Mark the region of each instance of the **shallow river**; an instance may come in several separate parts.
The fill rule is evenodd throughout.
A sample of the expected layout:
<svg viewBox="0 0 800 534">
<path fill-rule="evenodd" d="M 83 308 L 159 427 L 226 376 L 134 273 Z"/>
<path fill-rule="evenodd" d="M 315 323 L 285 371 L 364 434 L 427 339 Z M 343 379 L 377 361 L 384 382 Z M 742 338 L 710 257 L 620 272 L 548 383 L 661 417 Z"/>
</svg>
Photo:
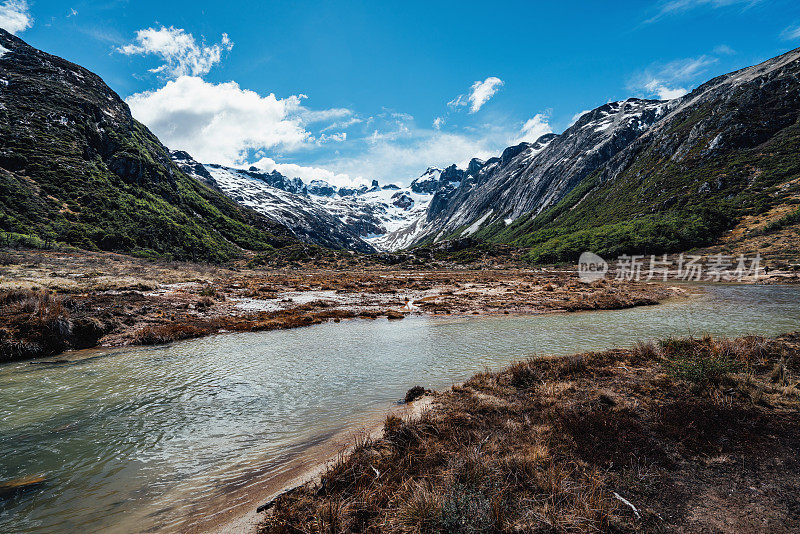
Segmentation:
<svg viewBox="0 0 800 534">
<path fill-rule="evenodd" d="M 62 356 L 63 363 L 22 362 L 0 366 L 0 480 L 40 474 L 47 478 L 43 485 L 0 502 L 0 532 L 81 532 L 145 530 L 156 527 L 186 528 L 185 518 L 205 514 L 203 503 L 212 502 L 258 467 L 262 477 L 303 455 L 310 445 L 384 414 L 414 384 L 441 389 L 488 367 L 493 370 L 511 361 L 540 354 L 560 354 L 629 345 L 638 339 L 710 332 L 723 335 L 755 333 L 769 335 L 800 329 L 800 287 L 715 285 L 698 297 L 629 310 L 516 317 L 448 318 L 411 317 L 399 322 L 355 320 L 284 331 L 219 335 L 160 347 L 83 351 Z"/>
</svg>

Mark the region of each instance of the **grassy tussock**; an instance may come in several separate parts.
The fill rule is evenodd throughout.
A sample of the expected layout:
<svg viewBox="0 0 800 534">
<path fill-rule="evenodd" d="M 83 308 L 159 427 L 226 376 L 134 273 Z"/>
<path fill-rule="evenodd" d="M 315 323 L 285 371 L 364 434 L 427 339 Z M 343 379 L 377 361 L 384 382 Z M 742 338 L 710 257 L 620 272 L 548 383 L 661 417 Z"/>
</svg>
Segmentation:
<svg viewBox="0 0 800 534">
<path fill-rule="evenodd" d="M 0 361 L 6 361 L 30 355 L 35 356 L 46 356 L 60 352 L 68 346 L 73 333 L 73 326 L 68 308 L 69 303 L 62 298 L 47 291 L 21 290 L 8 290 L 0 293 L 0 309 L 3 309 L 4 323 L 0 330 Z"/>
<path fill-rule="evenodd" d="M 340 455 L 319 482 L 306 484 L 280 496 L 260 529 L 264 533 L 337 532 L 462 533 L 505 532 L 663 532 L 684 527 L 689 509 L 717 487 L 714 477 L 733 477 L 726 464 L 703 460 L 712 456 L 736 457 L 736 478 L 745 482 L 763 452 L 791 459 L 800 449 L 797 383 L 799 335 L 774 340 L 752 337 L 731 340 L 712 338 L 666 340 L 660 343 L 640 343 L 632 349 L 519 362 L 498 373 L 485 372 L 435 398 L 433 407 L 414 420 L 387 417 L 382 439 L 359 439 L 350 453 Z M 686 356 L 738 362 L 723 379 L 709 380 L 701 390 L 671 370 L 671 361 Z M 772 499 L 788 498 L 798 477 L 789 467 L 771 475 Z M 769 513 L 760 510 L 766 524 L 800 526 L 800 517 L 777 504 Z M 639 518 L 615 494 L 635 503 Z M 752 391 L 763 391 L 761 405 L 753 401 Z M 740 506 L 730 503 L 730 510 L 746 510 L 747 503 Z"/>
<path fill-rule="evenodd" d="M 164 324 L 166 325 L 146 326 L 135 333 L 132 339 L 132 344 L 143 345 L 157 345 L 185 339 L 190 339 L 206 335 L 210 332 L 205 328 L 199 326 L 183 324 Z"/>
</svg>

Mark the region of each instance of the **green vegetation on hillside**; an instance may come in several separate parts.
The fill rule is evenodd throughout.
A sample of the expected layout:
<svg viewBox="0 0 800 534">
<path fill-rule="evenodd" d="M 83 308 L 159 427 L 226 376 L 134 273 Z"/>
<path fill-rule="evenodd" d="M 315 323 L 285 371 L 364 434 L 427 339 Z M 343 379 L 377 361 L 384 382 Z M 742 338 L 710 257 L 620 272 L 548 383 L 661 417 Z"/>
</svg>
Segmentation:
<svg viewBox="0 0 800 534">
<path fill-rule="evenodd" d="M 95 75 L 62 59 L 39 52 L 2 31 L 1 44 L 11 49 L 0 66 L 0 73 L 9 83 L 0 96 L 0 239 L 4 244 L 41 245 L 66 244 L 85 249 L 130 253 L 141 256 L 206 261 L 222 261 L 241 254 L 242 250 L 265 251 L 292 241 L 284 229 L 185 175 L 171 161 L 167 150 L 149 130 L 132 118 L 126 104 Z"/>
<path fill-rule="evenodd" d="M 152 160 L 152 152 L 164 150 L 139 123 L 133 122 L 133 137 L 124 140 L 123 150 L 114 154 L 112 161 L 126 161 L 156 174 L 139 183 L 122 180 L 109 170 L 109 164 L 99 156 L 88 161 L 69 151 L 70 144 L 55 136 L 43 135 L 35 145 L 11 147 L 17 155 L 26 159 L 28 164 L 23 172 L 15 173 L 0 171 L 0 231 L 39 237 L 43 244 L 61 242 L 85 249 L 127 252 L 142 256 L 213 261 L 225 260 L 240 253 L 238 247 L 251 250 L 267 250 L 283 242 L 264 229 L 257 229 L 249 224 L 258 223 L 256 214 L 250 214 L 222 195 L 191 179 L 172 166 L 164 152 L 161 165 Z"/>
<path fill-rule="evenodd" d="M 711 244 L 745 215 L 761 214 L 783 201 L 787 193 L 795 191 L 798 186 L 786 187 L 786 182 L 800 175 L 800 126 L 793 124 L 759 146 L 732 150 L 713 156 L 703 155 L 697 147 L 680 161 L 674 161 L 670 154 L 659 153 L 655 145 L 646 147 L 621 174 L 612 180 L 602 182 L 600 170 L 584 180 L 557 204 L 537 215 L 525 215 L 507 227 L 501 222 L 482 228 L 474 238 L 530 248 L 527 258 L 536 263 L 575 261 L 581 252 L 589 250 L 610 257 L 622 254 L 655 254 L 680 251 Z M 669 134 L 684 137 L 704 112 L 697 109 L 685 120 L 673 126 Z M 796 215 L 789 215 L 779 225 L 794 224 Z M 693 146 L 706 147 L 712 139 L 701 139 Z"/>
</svg>

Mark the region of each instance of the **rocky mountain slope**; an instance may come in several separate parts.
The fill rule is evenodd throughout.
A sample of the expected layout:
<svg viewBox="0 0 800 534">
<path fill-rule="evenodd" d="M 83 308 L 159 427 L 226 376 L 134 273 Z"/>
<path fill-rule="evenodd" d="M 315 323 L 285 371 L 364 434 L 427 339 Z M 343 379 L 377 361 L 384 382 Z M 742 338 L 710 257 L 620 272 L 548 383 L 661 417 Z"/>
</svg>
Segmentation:
<svg viewBox="0 0 800 534">
<path fill-rule="evenodd" d="M 799 216 L 794 215 L 800 187 L 800 160 L 796 159 L 800 129 L 800 49 L 755 66 L 713 79 L 682 98 L 666 101 L 632 99 L 606 104 L 583 115 L 561 135 L 548 134 L 535 143 L 507 148 L 501 157 L 472 166 L 455 190 L 436 194 L 424 216 L 385 239 L 407 246 L 465 237 L 532 248 L 528 257 L 534 261 L 572 261 L 585 249 L 607 254 L 677 251 L 716 242 L 724 232 L 747 218 L 774 212 L 784 218 L 769 223 L 784 228 Z M 744 230 L 756 232 L 770 231 L 765 227 Z"/>
<path fill-rule="evenodd" d="M 0 29 L 0 237 L 6 242 L 22 242 L 29 245 L 62 242 L 89 250 L 105 250 L 180 259 L 223 260 L 240 254 L 244 250 L 266 250 L 296 241 L 284 227 L 228 199 L 225 195 L 185 175 L 172 162 L 168 151 L 148 129 L 132 118 L 129 108 L 98 76 L 79 66 L 36 49 L 5 31 Z"/>
<path fill-rule="evenodd" d="M 181 151 L 173 151 L 172 156 L 174 163 L 187 174 L 221 192 L 239 204 L 255 211 L 276 224 L 287 228 L 296 237 L 304 241 L 335 249 L 346 249 L 366 253 L 375 252 L 374 248 L 363 240 L 340 220 L 311 200 L 305 185 L 300 179 L 289 179 L 277 172 L 267 173 L 261 172 L 254 168 L 247 170 L 237 169 L 214 164 L 204 165 L 197 163 L 188 153 Z"/>
<path fill-rule="evenodd" d="M 530 258 L 535 261 L 572 260 L 584 250 L 594 250 L 607 255 L 677 251 L 714 243 L 727 231 L 748 218 L 765 214 L 795 210 L 800 187 L 800 78 L 800 48 L 760 64 L 709 81 L 682 98 L 670 101 L 659 119 L 607 161 L 580 180 L 571 191 L 545 211 L 529 213 L 508 226 L 497 221 L 475 237 L 531 247 Z M 751 227 L 745 231 L 759 233 L 771 230 L 766 227 Z"/>
<path fill-rule="evenodd" d="M 466 178 L 457 189 L 437 194 L 423 221 L 417 221 L 413 243 L 452 237 L 465 237 L 473 235 L 481 227 L 495 221 L 502 221 L 507 225 L 525 213 L 537 213 L 559 200 L 587 175 L 606 162 L 659 119 L 669 107 L 670 103 L 648 100 L 630 99 L 626 101 L 609 103 L 585 114 L 561 135 L 549 134 L 543 136 L 533 143 L 523 143 L 506 149 L 499 158 L 492 158 L 485 162 L 473 161 L 465 172 Z"/>
<path fill-rule="evenodd" d="M 271 220 L 286 227 L 298 238 L 324 246 L 366 252 L 401 248 L 404 243 L 392 235 L 424 215 L 436 194 L 444 195 L 455 190 L 465 173 L 454 166 L 444 170 L 430 168 L 407 187 L 400 187 L 394 184 L 381 185 L 374 179 L 370 186 L 348 187 L 337 187 L 323 180 L 313 180 L 307 184 L 298 178 L 289 178 L 276 171 L 265 172 L 253 167 L 246 170 L 212 164 L 200 164 L 184 151 L 172 151 L 172 159 L 183 171 L 197 180 L 223 193 L 241 205 L 251 208 Z"/>
</svg>

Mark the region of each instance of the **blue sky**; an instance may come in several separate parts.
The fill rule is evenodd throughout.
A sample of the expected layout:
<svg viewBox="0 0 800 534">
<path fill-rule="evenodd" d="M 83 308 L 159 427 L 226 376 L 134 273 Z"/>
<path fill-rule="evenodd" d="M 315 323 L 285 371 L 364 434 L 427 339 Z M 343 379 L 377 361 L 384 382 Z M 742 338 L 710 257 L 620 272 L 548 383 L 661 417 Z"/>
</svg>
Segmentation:
<svg viewBox="0 0 800 534">
<path fill-rule="evenodd" d="M 187 150 L 202 161 L 276 169 L 306 179 L 321 178 L 338 183 L 368 179 L 407 183 L 430 165 L 464 164 L 471 156 L 490 157 L 507 146 L 551 131 L 562 132 L 580 112 L 627 97 L 673 98 L 716 75 L 747 66 L 800 46 L 800 4 L 795 0 L 673 0 L 646 2 L 276 2 L 92 1 L 0 0 L 0 26 L 13 30 L 32 45 L 85 66 L 99 75 L 130 104 L 135 116 L 150 127 L 168 146 Z"/>
</svg>

